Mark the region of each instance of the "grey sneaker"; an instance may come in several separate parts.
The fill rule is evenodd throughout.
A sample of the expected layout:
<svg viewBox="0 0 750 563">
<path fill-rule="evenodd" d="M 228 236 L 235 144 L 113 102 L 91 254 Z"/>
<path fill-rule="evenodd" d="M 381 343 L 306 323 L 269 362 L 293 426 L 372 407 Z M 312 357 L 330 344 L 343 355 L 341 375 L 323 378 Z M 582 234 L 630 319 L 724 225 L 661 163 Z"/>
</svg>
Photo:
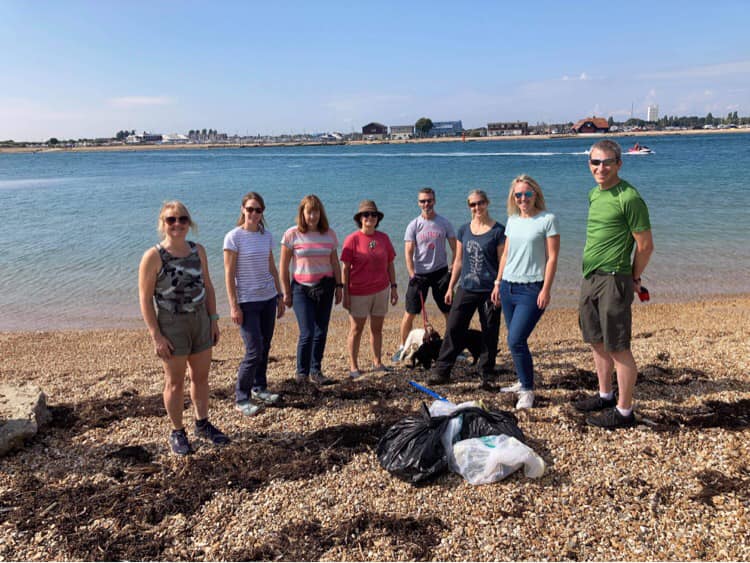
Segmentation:
<svg viewBox="0 0 750 563">
<path fill-rule="evenodd" d="M 499 390 L 503 393 L 518 393 L 522 390 L 522 386 L 520 382 L 521 381 L 519 381 L 509 386 L 503 387 Z"/>
<path fill-rule="evenodd" d="M 310 378 L 316 385 L 324 386 L 331 385 L 335 382 L 325 376 L 320 372 L 316 372 L 311 375 Z"/>
<path fill-rule="evenodd" d="M 254 404 L 248 401 L 243 402 L 237 403 L 236 402 L 235 409 L 245 416 L 254 416 L 259 413 L 263 409 L 263 405 Z"/>
<path fill-rule="evenodd" d="M 194 452 L 183 427 L 183 429 L 173 430 L 169 437 L 169 443 L 173 452 L 178 455 L 185 456 Z"/>
<path fill-rule="evenodd" d="M 404 346 L 399 346 L 398 350 L 395 352 L 391 358 L 392 363 L 396 363 L 400 362 L 402 354 L 404 350 Z"/>
<path fill-rule="evenodd" d="M 349 373 L 349 377 L 353 380 L 359 379 L 363 374 L 358 370 L 351 370 Z"/>
<path fill-rule="evenodd" d="M 251 397 L 256 400 L 261 401 L 267 404 L 272 404 L 277 402 L 280 398 L 278 394 L 272 393 L 265 390 L 259 391 L 251 391 Z"/>
<path fill-rule="evenodd" d="M 597 392 L 597 394 L 575 402 L 572 404 L 578 411 L 585 412 L 590 412 L 599 411 L 616 406 L 617 402 L 614 395 L 612 399 L 603 399 Z"/>
<path fill-rule="evenodd" d="M 295 376 L 295 380 L 296 384 L 301 385 L 308 382 L 308 376 L 307 374 L 297 373 Z"/>
<path fill-rule="evenodd" d="M 606 429 L 626 428 L 635 426 L 636 422 L 634 415 L 632 411 L 628 416 L 623 416 L 616 407 L 606 410 L 599 414 L 591 416 L 586 419 L 587 424 Z"/>
</svg>

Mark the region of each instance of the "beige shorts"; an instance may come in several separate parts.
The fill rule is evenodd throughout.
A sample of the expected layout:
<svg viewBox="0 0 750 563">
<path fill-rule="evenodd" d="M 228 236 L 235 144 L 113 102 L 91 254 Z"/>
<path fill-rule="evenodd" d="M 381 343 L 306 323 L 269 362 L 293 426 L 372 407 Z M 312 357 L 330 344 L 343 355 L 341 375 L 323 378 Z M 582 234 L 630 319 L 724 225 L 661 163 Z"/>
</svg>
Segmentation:
<svg viewBox="0 0 750 563">
<path fill-rule="evenodd" d="M 205 306 L 201 306 L 193 313 L 172 313 L 163 309 L 159 309 L 157 318 L 161 333 L 174 345 L 173 355 L 178 356 L 187 356 L 199 353 L 213 346 L 211 330 L 211 322 Z"/>
<path fill-rule="evenodd" d="M 359 296 L 350 295 L 350 315 L 355 318 L 365 318 L 369 316 L 387 316 L 390 293 L 390 288 L 388 287 L 383 290 L 374 294 Z"/>
</svg>

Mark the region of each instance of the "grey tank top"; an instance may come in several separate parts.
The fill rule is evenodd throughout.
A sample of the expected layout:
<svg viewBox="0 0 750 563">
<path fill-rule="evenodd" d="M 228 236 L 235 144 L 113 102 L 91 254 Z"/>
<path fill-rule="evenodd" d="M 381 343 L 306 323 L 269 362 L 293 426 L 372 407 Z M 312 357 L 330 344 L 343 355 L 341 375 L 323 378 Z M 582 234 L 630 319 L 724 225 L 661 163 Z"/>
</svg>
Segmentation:
<svg viewBox="0 0 750 563">
<path fill-rule="evenodd" d="M 154 294 L 157 306 L 161 309 L 174 313 L 188 313 L 196 311 L 203 303 L 206 297 L 200 258 L 197 246 L 194 242 L 188 241 L 191 251 L 187 257 L 176 257 L 171 254 L 159 244 L 155 245 L 162 259 L 162 267 L 157 277 Z"/>
</svg>

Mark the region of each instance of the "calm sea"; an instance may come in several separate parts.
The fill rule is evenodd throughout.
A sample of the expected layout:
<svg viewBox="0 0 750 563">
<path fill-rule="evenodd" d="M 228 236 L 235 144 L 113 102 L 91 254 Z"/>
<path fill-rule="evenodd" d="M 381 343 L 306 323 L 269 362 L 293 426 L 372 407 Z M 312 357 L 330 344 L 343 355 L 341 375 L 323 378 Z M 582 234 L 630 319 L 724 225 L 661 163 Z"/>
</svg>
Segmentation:
<svg viewBox="0 0 750 563">
<path fill-rule="evenodd" d="M 352 217 L 361 198 L 374 198 L 385 215 L 380 229 L 389 234 L 400 254 L 396 260 L 400 283 L 404 288 L 403 234 L 408 221 L 419 213 L 415 199 L 418 187 L 431 186 L 437 191 L 437 210 L 457 226 L 469 219 L 465 198 L 471 188 L 485 189 L 492 199 L 491 215 L 505 223 L 505 201 L 510 180 L 519 173 L 529 173 L 541 183 L 550 210 L 558 215 L 561 229 L 561 257 L 552 305 L 569 306 L 576 302 L 585 232 L 587 192 L 593 185 L 584 154 L 592 139 L 579 139 L 517 140 L 495 142 L 123 152 L 0 154 L 0 330 L 132 326 L 140 322 L 137 298 L 137 267 L 144 249 L 157 242 L 156 217 L 163 200 L 180 199 L 187 204 L 200 229 L 193 238 L 207 247 L 211 274 L 218 291 L 220 314 L 227 315 L 222 263 L 222 239 L 238 220 L 241 195 L 252 189 L 266 198 L 268 224 L 276 239 L 292 224 L 300 197 L 312 192 L 321 197 L 340 240 L 355 228 Z M 638 137 L 655 151 L 649 156 L 625 156 L 621 176 L 637 186 L 650 207 L 656 250 L 643 281 L 656 302 L 750 291 L 750 251 L 748 223 L 750 204 L 750 134 Z"/>
</svg>

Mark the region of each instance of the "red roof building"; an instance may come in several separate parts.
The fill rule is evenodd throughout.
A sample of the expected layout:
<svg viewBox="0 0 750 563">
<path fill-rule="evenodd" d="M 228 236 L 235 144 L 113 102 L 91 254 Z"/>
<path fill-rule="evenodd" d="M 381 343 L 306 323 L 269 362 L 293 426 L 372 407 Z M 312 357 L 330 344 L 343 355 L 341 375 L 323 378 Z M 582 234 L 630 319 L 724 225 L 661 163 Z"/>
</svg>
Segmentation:
<svg viewBox="0 0 750 563">
<path fill-rule="evenodd" d="M 588 117 L 578 121 L 572 128 L 577 133 L 605 133 L 609 131 L 609 124 L 606 118 Z"/>
</svg>

